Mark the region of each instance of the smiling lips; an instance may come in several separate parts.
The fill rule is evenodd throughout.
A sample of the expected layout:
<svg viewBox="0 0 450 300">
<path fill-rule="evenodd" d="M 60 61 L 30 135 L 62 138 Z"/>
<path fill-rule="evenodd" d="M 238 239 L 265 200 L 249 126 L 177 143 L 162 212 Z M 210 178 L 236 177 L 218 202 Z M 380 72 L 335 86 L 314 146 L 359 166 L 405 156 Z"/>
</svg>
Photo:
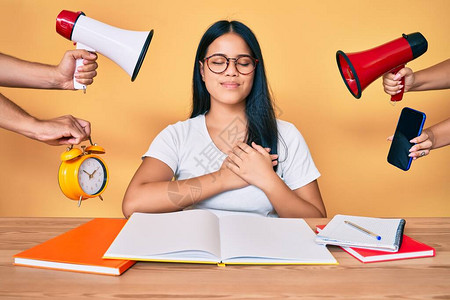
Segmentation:
<svg viewBox="0 0 450 300">
<path fill-rule="evenodd" d="M 239 87 L 241 85 L 235 82 L 224 82 L 220 84 L 222 85 L 222 86 L 228 89 L 234 89 Z"/>
</svg>

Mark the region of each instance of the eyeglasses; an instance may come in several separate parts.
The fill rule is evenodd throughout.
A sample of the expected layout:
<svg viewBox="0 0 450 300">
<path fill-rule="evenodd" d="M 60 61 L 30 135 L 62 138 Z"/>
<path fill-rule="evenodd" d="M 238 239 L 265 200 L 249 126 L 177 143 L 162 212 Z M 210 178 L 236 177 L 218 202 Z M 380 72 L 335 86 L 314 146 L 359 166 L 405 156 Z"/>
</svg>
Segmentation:
<svg viewBox="0 0 450 300">
<path fill-rule="evenodd" d="M 220 74 L 226 71 L 229 65 L 231 60 L 233 60 L 237 71 L 243 75 L 247 75 L 251 73 L 255 70 L 258 60 L 254 58 L 249 55 L 241 55 L 235 58 L 229 58 L 222 54 L 214 54 L 210 56 L 203 59 L 205 60 L 208 67 L 213 73 Z"/>
</svg>

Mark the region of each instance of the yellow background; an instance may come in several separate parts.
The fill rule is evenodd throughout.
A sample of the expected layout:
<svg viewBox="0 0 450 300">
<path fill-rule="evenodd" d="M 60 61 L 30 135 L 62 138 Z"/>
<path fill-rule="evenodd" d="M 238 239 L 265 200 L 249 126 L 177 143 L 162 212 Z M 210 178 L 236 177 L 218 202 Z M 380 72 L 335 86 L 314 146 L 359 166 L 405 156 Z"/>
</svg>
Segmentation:
<svg viewBox="0 0 450 300">
<path fill-rule="evenodd" d="M 89 17 L 120 28 L 144 31 L 155 29 L 155 34 L 139 75 L 133 84 L 125 72 L 104 56 L 99 56 L 98 77 L 85 95 L 81 92 L 0 88 L 0 92 L 38 118 L 49 118 L 70 114 L 91 121 L 93 140 L 108 151 L 103 157 L 108 164 L 111 176 L 102 202 L 97 198 L 85 200 L 79 209 L 74 201 L 65 198 L 59 189 L 57 181 L 59 157 L 66 147 L 53 147 L 4 130 L 0 130 L 0 216 L 59 216 L 122 217 L 121 201 L 129 182 L 154 136 L 169 124 L 186 119 L 190 113 L 192 72 L 196 48 L 203 32 L 218 19 L 240 20 L 255 32 L 263 50 L 269 81 L 278 108 L 277 116 L 295 124 L 303 134 L 321 174 L 319 184 L 329 216 L 339 213 L 372 216 L 450 216 L 449 147 L 433 151 L 430 155 L 413 163 L 410 171 L 404 172 L 388 164 L 386 158 L 390 143 L 385 140 L 394 131 L 401 109 L 406 106 L 425 112 L 428 126 L 448 117 L 450 109 L 450 91 L 432 91 L 406 94 L 402 102 L 393 107 L 383 91 L 380 78 L 365 90 L 360 101 L 353 98 L 342 81 L 335 60 L 335 53 L 338 49 L 348 53 L 369 49 L 400 37 L 402 33 L 421 32 L 429 42 L 428 52 L 407 65 L 416 71 L 449 58 L 450 48 L 450 1 L 265 1 L 100 1 L 0 0 L 0 51 L 26 60 L 57 64 L 65 51 L 73 48 L 72 43 L 55 33 L 55 18 L 61 10 L 83 11 Z"/>
</svg>

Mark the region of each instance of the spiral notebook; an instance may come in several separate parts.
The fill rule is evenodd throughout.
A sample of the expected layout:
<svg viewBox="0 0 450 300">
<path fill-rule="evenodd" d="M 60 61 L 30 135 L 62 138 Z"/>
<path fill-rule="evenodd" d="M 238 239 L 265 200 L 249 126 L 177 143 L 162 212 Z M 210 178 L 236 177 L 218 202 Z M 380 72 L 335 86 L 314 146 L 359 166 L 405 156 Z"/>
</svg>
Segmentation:
<svg viewBox="0 0 450 300">
<path fill-rule="evenodd" d="M 327 244 L 341 246 L 353 247 L 384 251 L 397 252 L 401 245 L 405 223 L 405 219 L 383 218 L 379 218 L 344 215 L 335 215 L 333 218 L 316 237 L 315 241 L 319 244 Z"/>
</svg>

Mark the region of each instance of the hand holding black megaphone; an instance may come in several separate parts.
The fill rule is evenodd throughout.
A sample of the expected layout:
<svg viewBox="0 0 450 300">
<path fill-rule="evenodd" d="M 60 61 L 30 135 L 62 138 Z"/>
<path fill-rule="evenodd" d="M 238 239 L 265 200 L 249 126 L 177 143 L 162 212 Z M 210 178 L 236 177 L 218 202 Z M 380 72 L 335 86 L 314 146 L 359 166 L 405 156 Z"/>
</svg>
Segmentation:
<svg viewBox="0 0 450 300">
<path fill-rule="evenodd" d="M 92 52 L 99 52 L 115 62 L 131 76 L 131 80 L 134 81 L 139 71 L 147 51 L 153 35 L 153 30 L 144 32 L 125 30 L 108 25 L 85 16 L 84 12 L 73 12 L 64 10 L 57 16 L 56 23 L 56 30 L 59 34 L 68 39 L 77 43 L 77 49 L 85 49 Z M 74 77 L 74 88 L 86 90 L 86 86 L 78 83 Z M 78 59 L 76 68 L 82 64 L 82 59 Z"/>
<path fill-rule="evenodd" d="M 402 37 L 372 49 L 360 52 L 346 54 L 340 50 L 336 54 L 336 58 L 339 70 L 344 81 L 347 87 L 353 96 L 358 99 L 360 98 L 363 90 L 375 80 L 387 72 L 396 73 L 405 66 L 406 63 L 418 57 L 427 51 L 428 43 L 421 33 L 417 32 L 407 35 L 403 34 Z M 403 94 L 403 87 L 401 92 L 391 97 L 391 101 L 401 101 Z M 402 84 L 404 87 L 404 77 Z"/>
</svg>

